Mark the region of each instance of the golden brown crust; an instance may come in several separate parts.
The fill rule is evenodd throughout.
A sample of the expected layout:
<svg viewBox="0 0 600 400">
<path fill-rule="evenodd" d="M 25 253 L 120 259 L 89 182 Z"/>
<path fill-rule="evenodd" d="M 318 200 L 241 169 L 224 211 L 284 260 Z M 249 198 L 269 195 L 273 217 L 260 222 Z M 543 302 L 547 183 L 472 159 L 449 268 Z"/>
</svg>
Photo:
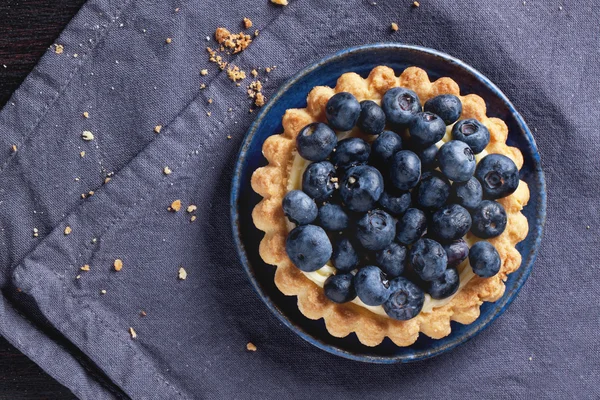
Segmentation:
<svg viewBox="0 0 600 400">
<path fill-rule="evenodd" d="M 476 118 L 490 130 L 491 140 L 486 150 L 490 153 L 504 154 L 513 160 L 520 169 L 524 160 L 519 149 L 505 145 L 509 129 L 501 119 L 487 117 L 485 101 L 480 97 L 472 94 L 461 96 L 458 84 L 449 78 L 441 78 L 431 83 L 425 71 L 415 67 L 408 67 L 398 78 L 390 67 L 377 66 L 365 80 L 355 73 L 344 73 L 338 80 L 335 88 L 317 86 L 308 94 L 306 109 L 288 109 L 283 118 L 284 133 L 270 137 L 264 142 L 263 153 L 269 162 L 267 166 L 257 169 L 252 176 L 252 188 L 264 198 L 255 208 L 252 215 L 256 227 L 266 233 L 258 249 L 265 263 L 276 265 L 275 283 L 283 294 L 298 296 L 298 308 L 309 319 L 323 318 L 328 330 L 333 336 L 342 337 L 354 332 L 362 343 L 368 346 L 377 346 L 387 335 L 397 346 L 408 346 L 415 342 L 420 331 L 432 338 L 441 338 L 451 333 L 450 320 L 469 325 L 479 317 L 479 308 L 483 301 L 496 301 L 503 295 L 505 288 L 504 282 L 508 274 L 518 269 L 521 263 L 521 256 L 514 246 L 526 237 L 529 223 L 521 211 L 529 199 L 529 189 L 523 180 L 515 193 L 498 201 L 505 207 L 508 217 L 507 227 L 503 234 L 490 240 L 501 256 L 502 266 L 499 274 L 487 279 L 476 277 L 472 279 L 445 305 L 406 321 L 398 321 L 378 315 L 354 303 L 336 304 L 326 298 L 322 289 L 310 280 L 292 264 L 285 251 L 285 239 L 287 235 L 287 223 L 281 207 L 281 202 L 287 191 L 287 186 L 291 165 L 295 155 L 295 138 L 303 127 L 312 122 L 325 120 L 324 111 L 326 102 L 334 93 L 344 91 L 352 93 L 360 101 L 366 99 L 379 100 L 388 89 L 398 86 L 406 87 L 415 91 L 423 102 L 439 94 L 453 94 L 460 97 L 463 105 L 462 118 Z"/>
</svg>

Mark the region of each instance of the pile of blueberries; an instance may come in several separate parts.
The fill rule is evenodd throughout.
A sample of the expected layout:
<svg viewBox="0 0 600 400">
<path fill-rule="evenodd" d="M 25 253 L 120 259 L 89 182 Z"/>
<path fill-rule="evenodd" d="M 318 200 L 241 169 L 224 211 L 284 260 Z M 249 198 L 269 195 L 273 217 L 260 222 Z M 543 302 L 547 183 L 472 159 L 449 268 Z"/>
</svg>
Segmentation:
<svg viewBox="0 0 600 400">
<path fill-rule="evenodd" d="M 286 238 L 286 252 L 296 267 L 305 272 L 317 271 L 330 260 L 337 271 L 324 282 L 324 294 L 337 304 L 351 301 L 357 296 L 367 306 L 382 306 L 391 319 L 406 320 L 416 317 L 422 309 L 426 292 L 434 299 L 448 298 L 458 290 L 460 282 L 457 267 L 468 257 L 474 273 L 482 277 L 491 277 L 498 273 L 501 263 L 497 250 L 487 241 L 478 241 L 470 248 L 462 237 L 470 231 L 477 238 L 486 239 L 500 235 L 506 227 L 507 215 L 502 205 L 495 201 L 514 192 L 519 184 L 519 171 L 513 161 L 504 155 L 488 154 L 477 163 L 474 155 L 483 151 L 490 141 L 489 130 L 476 119 L 458 120 L 462 112 L 462 102 L 455 95 L 441 95 L 430 99 L 422 106 L 417 94 L 409 89 L 397 87 L 386 91 L 380 106 L 371 100 L 359 102 L 351 93 L 336 93 L 326 104 L 327 123 L 312 123 L 303 128 L 297 137 L 297 151 L 305 159 L 311 161 L 302 176 L 302 190 L 289 191 L 283 200 L 283 212 L 296 226 Z M 375 136 L 371 144 L 357 136 L 338 141 L 336 132 L 350 131 L 357 126 L 363 134 Z M 453 124 L 452 139 L 439 148 L 435 145 L 446 135 L 446 127 Z"/>
</svg>

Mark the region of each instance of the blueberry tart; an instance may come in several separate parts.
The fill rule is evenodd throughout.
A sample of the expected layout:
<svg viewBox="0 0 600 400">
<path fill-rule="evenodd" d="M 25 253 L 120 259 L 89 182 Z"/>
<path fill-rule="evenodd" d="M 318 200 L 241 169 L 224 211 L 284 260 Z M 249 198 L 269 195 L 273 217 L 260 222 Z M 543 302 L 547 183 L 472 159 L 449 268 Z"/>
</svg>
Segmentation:
<svg viewBox="0 0 600 400">
<path fill-rule="evenodd" d="M 473 94 L 461 94 L 458 83 L 445 76 L 432 83 L 424 70 L 414 67 L 407 68 L 398 77 L 390 67 L 380 66 L 373 69 L 366 79 L 352 72 L 341 75 L 334 88 L 319 86 L 310 91 L 305 109 L 287 109 L 282 121 L 283 133 L 268 137 L 262 148 L 269 165 L 257 169 L 252 176 L 252 187 L 262 198 L 252 215 L 255 226 L 265 233 L 258 251 L 265 262 L 276 266 L 275 284 L 284 295 L 297 296 L 299 310 L 310 319 L 323 319 L 331 335 L 342 338 L 352 333 L 366 346 L 377 346 L 388 336 L 397 346 L 410 346 L 421 333 L 435 339 L 450 335 L 452 321 L 467 325 L 478 319 L 482 302 L 494 302 L 504 294 L 506 277 L 521 266 L 521 256 L 515 246 L 527 236 L 528 223 L 521 211 L 529 199 L 529 188 L 518 176 L 523 160 L 520 150 L 506 144 L 508 128 L 501 119 L 486 116 L 486 105 L 482 98 Z"/>
</svg>

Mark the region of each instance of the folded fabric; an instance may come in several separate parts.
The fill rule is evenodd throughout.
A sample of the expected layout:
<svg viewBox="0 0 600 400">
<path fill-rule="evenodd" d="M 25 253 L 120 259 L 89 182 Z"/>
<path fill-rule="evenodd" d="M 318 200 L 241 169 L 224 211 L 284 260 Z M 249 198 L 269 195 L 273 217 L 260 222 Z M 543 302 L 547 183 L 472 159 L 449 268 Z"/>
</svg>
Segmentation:
<svg viewBox="0 0 600 400">
<path fill-rule="evenodd" d="M 584 351 L 594 343 L 599 322 L 595 299 L 600 293 L 594 267 L 600 255 L 596 244 L 599 225 L 596 154 L 600 148 L 594 128 L 600 117 L 588 107 L 600 102 L 597 75 L 600 55 L 592 28 L 600 15 L 590 4 L 573 8 L 527 2 L 492 6 L 488 1 L 424 3 L 419 7 L 393 1 L 321 1 L 293 0 L 284 8 L 265 1 L 242 0 L 230 5 L 217 1 L 89 0 L 53 46 L 0 114 L 0 148 L 16 151 L 0 151 L 0 333 L 81 398 L 319 398 L 364 397 L 455 398 L 471 392 L 482 398 L 530 397 L 591 398 L 597 393 L 596 376 L 600 354 Z M 472 342 L 438 358 L 409 365 L 383 366 L 360 364 L 325 353 L 298 338 L 274 318 L 252 290 L 237 259 L 230 230 L 228 202 L 232 168 L 242 137 L 255 116 L 246 90 L 257 68 L 266 97 L 302 66 L 345 47 L 379 41 L 400 41 L 436 48 L 462 59 L 487 75 L 510 97 L 533 129 L 539 145 L 548 183 L 549 204 L 545 238 L 532 276 L 509 311 Z M 248 75 L 238 86 L 209 57 L 206 46 L 218 47 L 212 38 L 217 26 L 240 32 L 244 16 L 253 20 L 252 43 L 242 52 L 225 56 L 231 68 L 236 65 Z M 244 350 L 250 340 L 258 346 L 256 353 Z M 399 31 L 389 29 L 392 22 L 399 24 Z"/>
</svg>

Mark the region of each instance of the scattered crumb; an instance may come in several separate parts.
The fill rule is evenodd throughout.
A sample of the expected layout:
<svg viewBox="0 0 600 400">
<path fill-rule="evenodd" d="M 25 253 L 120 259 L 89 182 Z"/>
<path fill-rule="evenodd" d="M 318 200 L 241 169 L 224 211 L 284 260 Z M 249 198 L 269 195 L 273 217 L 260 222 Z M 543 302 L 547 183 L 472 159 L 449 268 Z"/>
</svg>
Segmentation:
<svg viewBox="0 0 600 400">
<path fill-rule="evenodd" d="M 231 135 L 227 135 L 227 139 L 230 140 L 232 139 L 232 136 Z"/>
<path fill-rule="evenodd" d="M 157 125 L 156 127 L 155 125 L 154 132 L 158 134 L 159 133 L 161 132 L 162 126 L 163 125 Z"/>
<path fill-rule="evenodd" d="M 81 151 L 80 153 L 80 157 L 82 158 L 85 157 L 86 152 L 85 151 Z"/>
<path fill-rule="evenodd" d="M 257 349 L 256 344 L 255 346 L 252 342 L 248 342 L 246 346 L 246 349 L 249 351 L 255 352 Z"/>
<path fill-rule="evenodd" d="M 187 278 L 187 274 L 186 270 L 182 267 L 180 267 L 178 273 L 178 278 L 181 280 L 185 280 Z"/>
<path fill-rule="evenodd" d="M 11 151 L 14 153 L 16 153 L 18 149 L 17 150 L 17 146 L 13 144 L 11 147 Z"/>
<path fill-rule="evenodd" d="M 208 70 L 206 69 L 202 69 L 200 72 L 201 75 L 204 76 L 208 75 Z"/>
<path fill-rule="evenodd" d="M 72 57 L 77 58 L 78 56 L 78 54 L 76 53 L 72 55 L 74 56 Z"/>
<path fill-rule="evenodd" d="M 255 69 L 254 68 L 251 72 L 251 74 L 254 78 L 255 77 L 258 75 L 258 71 Z"/>
<path fill-rule="evenodd" d="M 206 84 L 202 83 L 200 86 L 200 88 L 201 90 L 206 88 Z"/>
<path fill-rule="evenodd" d="M 172 202 L 170 208 L 169 206 L 170 211 L 177 212 L 181 209 L 181 200 L 177 199 Z"/>
<path fill-rule="evenodd" d="M 86 110 L 84 113 L 83 111 L 83 117 L 85 118 L 89 118 L 89 114 Z"/>
<path fill-rule="evenodd" d="M 111 177 L 106 177 L 104 180 L 104 184 L 107 184 L 111 179 Z"/>
<path fill-rule="evenodd" d="M 72 233 L 72 228 L 70 226 L 66 226 L 64 230 L 64 235 L 68 235 Z"/>
<path fill-rule="evenodd" d="M 87 264 L 83 265 L 85 266 L 80 267 L 80 270 L 83 271 L 90 271 L 90 266 Z"/>
<path fill-rule="evenodd" d="M 97 238 L 92 238 L 91 243 L 94 244 L 97 242 Z"/>
<path fill-rule="evenodd" d="M 211 116 L 211 112 L 207 112 L 209 111 L 206 112 L 207 116 Z"/>
<path fill-rule="evenodd" d="M 217 51 L 209 47 L 206 47 L 207 51 L 209 54 L 209 61 L 215 63 L 219 66 L 220 70 L 224 70 L 226 67 L 228 63 L 223 60 L 221 56 L 217 54 Z"/>
<path fill-rule="evenodd" d="M 207 100 L 208 104 L 212 104 L 213 103 L 213 99 L 211 98 L 210 98 Z"/>
<path fill-rule="evenodd" d="M 78 281 L 81 277 L 81 275 L 77 275 L 76 278 Z"/>
<path fill-rule="evenodd" d="M 197 210 L 197 206 L 192 204 L 193 205 L 189 205 L 186 210 L 189 213 L 191 213 Z"/>
<path fill-rule="evenodd" d="M 253 24 L 251 20 L 249 18 L 245 17 L 244 19 L 243 17 L 243 24 L 245 29 L 247 29 L 251 28 Z"/>
<path fill-rule="evenodd" d="M 102 289 L 101 291 L 101 295 L 102 293 L 103 295 L 107 293 L 108 292 L 104 289 Z"/>
<path fill-rule="evenodd" d="M 222 27 L 218 27 L 215 32 L 214 36 L 216 41 L 221 44 L 228 38 L 231 33 L 227 29 Z"/>
<path fill-rule="evenodd" d="M 412 4 L 413 7 L 418 8 L 420 5 L 421 4 L 417 1 L 414 1 Z"/>
<path fill-rule="evenodd" d="M 147 313 L 143 310 L 140 311 L 140 316 L 144 317 L 147 316 Z"/>
<path fill-rule="evenodd" d="M 395 22 L 392 22 L 391 25 L 391 30 L 395 32 L 398 31 L 399 27 L 398 26 Z"/>
<path fill-rule="evenodd" d="M 129 331 L 130 335 L 132 339 L 136 339 L 137 338 L 137 334 L 135 330 L 131 327 L 130 326 Z"/>
<path fill-rule="evenodd" d="M 172 172 L 172 170 L 167 166 L 166 165 L 163 169 L 163 173 L 166 175 L 170 175 Z"/>
<path fill-rule="evenodd" d="M 123 267 L 123 263 L 121 259 L 115 259 L 115 260 L 113 264 L 114 270 L 118 272 L 121 271 Z"/>
<path fill-rule="evenodd" d="M 177 8 L 176 7 L 174 11 L 176 12 L 179 12 L 180 10 L 180 8 L 178 7 Z"/>
<path fill-rule="evenodd" d="M 85 199 L 86 198 L 86 194 L 84 193 L 82 193 L 81 196 L 82 199 Z"/>
<path fill-rule="evenodd" d="M 270 0 L 271 2 L 272 3 L 277 5 L 286 6 L 288 5 L 288 0 Z"/>
<path fill-rule="evenodd" d="M 167 43 L 165 44 L 171 44 L 172 42 L 172 38 L 166 38 L 165 42 Z"/>
<path fill-rule="evenodd" d="M 261 93 L 257 93 L 256 96 L 255 101 L 255 105 L 259 107 L 262 107 L 265 103 L 265 98 L 263 94 Z"/>
<path fill-rule="evenodd" d="M 532 359 L 534 358 L 530 356 L 528 359 L 530 361 L 534 360 Z"/>
<path fill-rule="evenodd" d="M 64 46 L 59 44 L 55 44 L 54 47 L 54 52 L 57 54 L 62 54 L 64 51 Z"/>
<path fill-rule="evenodd" d="M 194 214 L 192 217 L 191 215 L 190 222 L 194 222 L 197 218 Z"/>
<path fill-rule="evenodd" d="M 254 99 L 254 104 L 259 107 L 263 106 L 265 103 L 265 98 L 263 94 L 262 93 L 262 83 L 258 80 L 251 82 L 249 86 L 248 87 L 247 93 L 250 98 Z"/>
<path fill-rule="evenodd" d="M 271 72 L 271 68 L 270 67 L 266 67 L 265 70 L 266 73 L 270 73 Z"/>
<path fill-rule="evenodd" d="M 82 135 L 81 135 L 83 140 L 86 141 L 90 141 L 94 139 L 94 136 L 92 132 L 90 131 L 83 131 Z"/>
<path fill-rule="evenodd" d="M 93 196 L 95 192 L 92 190 L 91 189 L 88 193 L 88 197 L 89 197 Z"/>
<path fill-rule="evenodd" d="M 33 237 L 38 237 L 39 232 L 37 228 L 33 228 Z"/>
<path fill-rule="evenodd" d="M 259 29 L 255 30 L 254 35 L 256 38 L 259 34 L 259 30 L 257 30 Z"/>
<path fill-rule="evenodd" d="M 586 229 L 588 229 L 589 231 L 590 227 L 589 224 L 588 226 L 587 224 Z"/>
</svg>

